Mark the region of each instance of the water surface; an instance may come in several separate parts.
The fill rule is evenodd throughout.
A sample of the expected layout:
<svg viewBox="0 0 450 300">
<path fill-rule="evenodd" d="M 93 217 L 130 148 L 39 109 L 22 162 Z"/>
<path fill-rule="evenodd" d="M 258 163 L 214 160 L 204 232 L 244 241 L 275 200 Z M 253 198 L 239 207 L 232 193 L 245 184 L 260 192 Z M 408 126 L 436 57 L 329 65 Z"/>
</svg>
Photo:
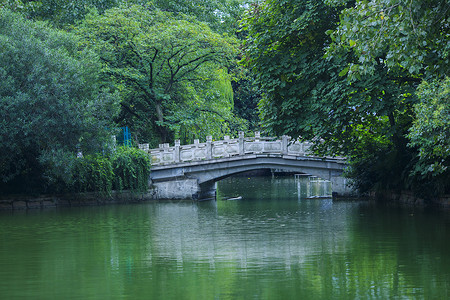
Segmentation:
<svg viewBox="0 0 450 300">
<path fill-rule="evenodd" d="M 0 212 L 0 299 L 371 299 L 449 299 L 450 281 L 450 218 L 446 212 L 381 207 L 364 202 L 334 202 L 330 199 L 305 197 L 328 194 L 328 187 L 320 187 L 304 178 L 299 181 L 290 176 L 281 178 L 249 177 L 229 178 L 219 183 L 218 201 L 200 202 L 167 201 L 143 204 L 4 212 Z M 240 200 L 222 200 L 236 197 Z"/>
</svg>

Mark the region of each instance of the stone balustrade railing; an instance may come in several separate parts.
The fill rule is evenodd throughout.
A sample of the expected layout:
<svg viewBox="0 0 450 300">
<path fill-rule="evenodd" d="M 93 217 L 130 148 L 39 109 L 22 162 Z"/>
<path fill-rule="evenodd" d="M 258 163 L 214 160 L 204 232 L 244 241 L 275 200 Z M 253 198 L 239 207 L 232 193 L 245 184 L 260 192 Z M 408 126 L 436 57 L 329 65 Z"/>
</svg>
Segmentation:
<svg viewBox="0 0 450 300">
<path fill-rule="evenodd" d="M 212 141 L 212 137 L 208 136 L 206 142 L 200 144 L 199 140 L 194 140 L 194 144 L 186 145 L 180 145 L 180 141 L 176 139 L 174 147 L 167 144 L 160 144 L 158 149 L 149 149 L 149 144 L 140 144 L 139 148 L 150 153 L 152 160 L 152 165 L 164 165 L 203 160 L 222 158 L 250 154 L 275 154 L 299 156 L 304 156 L 308 154 L 308 149 L 312 144 L 307 142 L 301 143 L 299 141 L 291 142 L 289 136 L 284 136 L 280 139 L 265 137 L 261 137 L 259 132 L 255 132 L 255 136 L 245 138 L 243 132 L 240 132 L 238 138 L 231 138 L 225 135 L 224 140 L 218 141 Z"/>
</svg>

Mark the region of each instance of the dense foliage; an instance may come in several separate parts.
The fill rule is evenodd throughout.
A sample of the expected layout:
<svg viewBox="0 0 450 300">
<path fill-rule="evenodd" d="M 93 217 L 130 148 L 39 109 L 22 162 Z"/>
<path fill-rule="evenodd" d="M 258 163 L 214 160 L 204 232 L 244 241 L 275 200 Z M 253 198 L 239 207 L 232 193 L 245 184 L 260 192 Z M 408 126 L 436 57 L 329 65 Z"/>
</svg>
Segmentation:
<svg viewBox="0 0 450 300">
<path fill-rule="evenodd" d="M 113 181 L 113 190 L 147 191 L 150 172 L 150 156 L 145 152 L 136 148 L 128 147 L 118 147 L 111 157 L 111 161 L 113 172 L 115 177 Z"/>
<path fill-rule="evenodd" d="M 113 153 L 107 156 L 98 154 L 94 155 L 88 155 L 75 160 L 72 174 L 74 174 L 72 181 L 64 183 L 66 191 L 85 192 L 99 192 L 108 195 L 113 190 L 119 191 L 126 190 L 144 192 L 148 190 L 148 181 L 150 173 L 150 158 L 145 152 L 136 148 L 128 147 L 118 147 Z"/>
<path fill-rule="evenodd" d="M 175 137 L 184 138 L 183 133 L 189 132 L 198 137 L 209 134 L 219 137 L 227 131 L 227 123 L 233 123 L 235 118 L 232 113 L 233 99 L 230 81 L 226 68 L 233 58 L 235 41 L 231 38 L 215 33 L 205 24 L 188 17 L 178 16 L 160 10 L 151 5 L 143 6 L 135 6 L 115 8 L 107 11 L 102 15 L 90 13 L 77 30 L 84 40 L 84 44 L 97 52 L 103 62 L 102 72 L 105 85 L 113 85 L 122 97 L 120 121 L 131 127 L 140 139 L 156 143 L 172 141 Z"/>
<path fill-rule="evenodd" d="M 415 107 L 415 118 L 412 126 L 410 127 L 408 136 L 410 140 L 410 146 L 418 149 L 418 157 L 412 173 L 420 178 L 418 179 L 426 184 L 428 182 L 438 182 L 433 187 L 442 193 L 448 191 L 450 183 L 450 174 L 449 170 L 450 162 L 450 80 L 448 77 L 441 81 L 437 80 L 430 82 L 423 82 L 419 87 L 417 93 L 419 97 L 420 101 Z"/>
<path fill-rule="evenodd" d="M 56 177 L 67 177 L 66 171 L 63 167 L 67 157 L 76 153 L 77 148 L 86 152 L 94 152 L 106 146 L 111 136 L 105 129 L 110 124 L 115 105 L 114 96 L 98 88 L 97 81 L 99 65 L 93 53 L 78 50 L 78 41 L 74 35 L 46 27 L 44 23 L 34 23 L 26 20 L 17 14 L 1 9 L 0 14 L 0 170 L 2 192 L 45 191 Z"/>
<path fill-rule="evenodd" d="M 418 98 L 416 91 L 423 78 L 438 79 L 448 72 L 448 47 L 450 38 L 448 33 L 449 5 L 444 1 L 323 1 L 319 0 L 299 1 L 276 1 L 268 0 L 251 7 L 243 21 L 243 28 L 248 34 L 248 40 L 244 43 L 246 55 L 243 61 L 256 75 L 256 80 L 264 91 L 263 98 L 259 105 L 263 122 L 267 130 L 276 134 L 287 134 L 309 140 L 316 140 L 316 150 L 321 153 L 328 153 L 348 156 L 352 164 L 349 174 L 361 191 L 377 189 L 421 189 L 426 183 L 415 175 L 417 157 L 416 142 L 408 142 L 408 132 L 413 122 L 418 122 L 414 113 L 414 106 L 419 111 L 424 97 Z M 431 86 L 422 85 L 421 95 Z M 443 96 L 441 101 L 448 104 L 448 96 Z M 427 192 L 438 190 L 432 187 Z"/>
<path fill-rule="evenodd" d="M 245 1 L 237 0 L 155 0 L 151 1 L 147 0 L 40 0 L 36 1 L 32 0 L 2 0 L 0 4 L 0 8 L 8 8 L 14 11 L 20 12 L 28 18 L 35 20 L 47 21 L 57 27 L 67 27 L 83 20 L 90 10 L 95 9 L 102 15 L 106 10 L 122 5 L 131 4 L 143 5 L 150 3 L 164 11 L 172 12 L 177 15 L 188 15 L 194 17 L 198 20 L 206 23 L 217 32 L 226 32 L 233 33 L 238 27 L 238 21 L 244 8 L 242 4 Z"/>
<path fill-rule="evenodd" d="M 97 154 L 92 155 L 87 155 L 81 158 L 76 159 L 73 165 L 73 172 L 72 170 L 73 177 L 70 182 L 64 182 L 60 183 L 62 186 L 61 191 L 91 192 L 99 192 L 106 195 L 110 193 L 112 189 L 112 185 L 115 176 L 111 162 L 107 157 Z"/>
</svg>

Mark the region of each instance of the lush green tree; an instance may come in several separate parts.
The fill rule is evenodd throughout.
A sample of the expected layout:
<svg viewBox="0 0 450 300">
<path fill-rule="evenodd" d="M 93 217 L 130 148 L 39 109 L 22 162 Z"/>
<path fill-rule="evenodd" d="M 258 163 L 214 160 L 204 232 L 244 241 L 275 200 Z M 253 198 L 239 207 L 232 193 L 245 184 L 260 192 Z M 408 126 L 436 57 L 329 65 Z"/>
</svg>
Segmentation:
<svg viewBox="0 0 450 300">
<path fill-rule="evenodd" d="M 48 21 L 53 25 L 57 27 L 65 27 L 82 20 L 90 9 L 96 8 L 101 13 L 108 9 L 119 5 L 119 4 L 128 1 L 118 0 L 41 0 L 37 1 L 29 0 L 4 0 L 0 7 L 4 7 L 21 13 L 28 18 L 33 20 Z"/>
<path fill-rule="evenodd" d="M 415 105 L 415 116 L 411 109 L 405 110 L 405 114 L 399 114 L 399 110 L 393 111 L 393 116 L 402 116 L 402 122 L 397 122 L 397 140 L 407 141 L 405 137 L 411 124 L 409 120 L 414 119 L 413 127 L 409 129 L 410 149 L 397 146 L 391 149 L 409 153 L 409 163 L 405 164 L 403 180 L 408 188 L 425 191 L 430 194 L 449 191 L 448 180 L 450 172 L 447 168 L 448 160 L 439 149 L 446 149 L 446 144 L 438 141 L 445 136 L 445 131 L 448 126 L 448 118 L 438 116 L 446 111 L 441 109 L 449 104 L 448 96 L 445 92 L 448 88 L 448 83 L 442 78 L 450 72 L 450 35 L 449 31 L 450 11 L 450 3 L 446 1 L 417 0 L 411 1 L 371 0 L 373 1 L 358 1 L 352 6 L 342 11 L 339 25 L 331 34 L 333 41 L 327 52 L 331 57 L 345 53 L 351 53 L 358 59 L 347 63 L 340 73 L 353 82 L 359 81 L 363 78 L 377 73 L 380 67 L 386 69 L 389 78 L 399 86 L 408 84 L 413 87 L 410 100 L 419 95 L 419 103 Z M 424 118 L 424 113 L 431 113 L 431 109 L 436 109 L 435 117 Z M 431 83 L 422 83 L 416 93 L 417 86 L 425 79 Z M 440 127 L 442 131 L 437 130 L 433 131 L 433 126 Z M 335 5 L 343 1 L 329 1 Z"/>
<path fill-rule="evenodd" d="M 84 38 L 84 45 L 96 51 L 103 62 L 102 70 L 105 85 L 113 85 L 121 94 L 121 122 L 132 127 L 142 140 L 151 140 L 152 135 L 160 142 L 167 142 L 177 135 L 182 127 L 190 130 L 193 124 L 207 124 L 221 128 L 224 124 L 223 120 L 228 119 L 232 108 L 232 98 L 226 88 L 229 79 L 225 67 L 233 60 L 235 39 L 212 32 L 208 25 L 187 17 L 175 17 L 172 13 L 159 10 L 152 5 L 144 6 L 135 6 L 115 8 L 107 11 L 102 15 L 90 13 L 77 31 Z"/>
<path fill-rule="evenodd" d="M 29 19 L 38 20 L 46 20 L 54 26 L 71 30 L 72 25 L 81 22 L 90 10 L 94 9 L 101 15 L 108 9 L 126 4 L 136 4 L 145 6 L 148 2 L 163 11 L 170 12 L 179 17 L 188 16 L 207 23 L 214 32 L 227 32 L 234 36 L 238 27 L 238 22 L 244 10 L 246 0 L 216 0 L 212 1 L 196 0 L 192 1 L 180 0 L 173 1 L 161 0 L 134 0 L 130 1 L 120 0 L 105 0 L 101 1 L 83 0 L 79 1 L 67 0 L 43 0 L 35 1 L 5 0 L 0 5 L 19 11 Z M 236 103 L 235 114 L 243 113 L 242 117 L 248 122 L 254 130 L 259 117 L 254 109 L 257 100 L 250 86 L 251 78 L 247 75 L 245 80 L 240 76 L 238 80 L 233 80 L 233 87 Z M 175 134 L 186 141 L 194 136 L 200 137 L 208 134 L 198 134 L 206 131 L 198 129 L 202 123 L 209 125 L 209 121 L 202 122 L 189 117 L 184 120 L 180 120 L 174 128 Z M 237 119 L 228 113 L 226 117 L 219 118 L 233 131 L 237 129 L 244 129 L 242 120 Z M 197 111 L 200 119 L 208 118 L 208 113 Z M 227 129 L 220 130 L 207 128 L 214 131 L 210 133 L 215 135 L 219 132 L 227 132 Z M 159 140 L 158 135 L 146 136 L 147 140 Z M 144 126 L 145 121 L 134 120 L 135 123 L 142 123 L 139 127 Z"/>
<path fill-rule="evenodd" d="M 182 14 L 192 16 L 198 20 L 206 23 L 217 32 L 228 32 L 233 35 L 238 27 L 238 21 L 244 9 L 244 0 L 152 0 L 66 0 L 3 0 L 0 7 L 8 8 L 23 14 L 29 19 L 47 21 L 58 27 L 65 27 L 76 23 L 84 19 L 90 9 L 96 9 L 101 15 L 106 10 L 126 4 L 134 4 L 143 5 L 151 3 L 163 11 L 168 11 L 178 15 Z"/>
<path fill-rule="evenodd" d="M 347 43 L 348 47 L 340 47 L 336 45 L 345 14 L 355 4 L 351 1 L 323 1 L 318 0 L 300 1 L 277 1 L 267 0 L 260 4 L 253 4 L 243 21 L 243 30 L 247 31 L 248 38 L 244 45 L 246 53 L 243 61 L 256 75 L 256 80 L 263 90 L 263 97 L 259 104 L 264 125 L 270 133 L 300 136 L 304 139 L 316 141 L 316 150 L 320 153 L 346 155 L 352 163 L 352 170 L 349 174 L 354 177 L 357 187 L 364 191 L 378 187 L 383 189 L 394 188 L 404 188 L 408 185 L 409 173 L 414 155 L 413 150 L 407 147 L 408 141 L 405 136 L 413 118 L 413 105 L 418 101 L 414 92 L 421 79 L 404 67 L 393 68 L 385 62 L 383 57 L 374 58 L 375 63 L 365 66 L 366 72 L 358 73 L 363 58 L 352 49 L 356 44 L 341 36 L 341 43 Z"/>
<path fill-rule="evenodd" d="M 446 0 L 380 0 L 362 1 L 358 0 L 355 4 L 341 12 L 339 26 L 331 33 L 334 43 L 330 48 L 329 53 L 336 52 L 337 48 L 342 48 L 352 52 L 358 57 L 358 61 L 349 65 L 344 72 L 351 71 L 351 77 L 360 77 L 375 71 L 377 65 L 385 65 L 391 73 L 399 70 L 406 71 L 409 76 L 404 76 L 403 80 L 417 80 L 423 77 L 440 77 L 447 74 L 450 67 L 450 46 L 449 42 L 450 3 Z M 339 5 L 344 0 L 328 0 L 333 5 Z"/>
<path fill-rule="evenodd" d="M 251 74 L 248 69 L 243 67 L 239 67 L 232 71 L 235 75 L 232 81 L 233 92 L 234 98 L 234 114 L 247 121 L 248 126 L 248 130 L 252 132 L 256 131 L 260 131 L 260 120 L 257 107 L 258 103 L 261 98 L 260 92 L 258 87 L 255 83 L 252 72 Z"/>
<path fill-rule="evenodd" d="M 443 80 L 436 80 L 429 82 L 423 82 L 419 87 L 417 93 L 419 97 L 420 101 L 415 107 L 415 113 L 416 117 L 409 131 L 410 145 L 418 150 L 418 160 L 414 168 L 414 175 L 419 176 L 421 181 L 436 181 L 440 183 L 432 186 L 439 188 L 441 192 L 448 191 L 450 184 L 450 172 L 449 168 L 450 164 L 450 80 L 448 77 Z"/>
<path fill-rule="evenodd" d="M 87 152 L 101 149 L 110 137 L 110 133 L 104 132 L 111 120 L 110 115 L 114 113 L 114 97 L 100 90 L 97 84 L 99 63 L 94 55 L 88 52 L 79 50 L 77 38 L 73 35 L 47 27 L 44 23 L 27 21 L 22 17 L 5 9 L 0 9 L 0 155 L 1 192 L 44 191 L 58 180 L 68 180 L 70 176 L 70 161 L 76 154 L 78 149 Z"/>
<path fill-rule="evenodd" d="M 178 14 L 182 14 L 194 16 L 200 21 L 205 22 L 214 30 L 218 32 L 227 32 L 233 35 L 238 28 L 238 22 L 244 10 L 244 4 L 248 1 L 240 0 L 196 0 L 192 1 L 180 0 L 154 0 L 153 3 L 162 10 L 169 11 Z"/>
<path fill-rule="evenodd" d="M 336 154 L 348 154 L 356 150 L 355 146 L 360 139 L 370 143 L 370 136 L 380 141 L 387 142 L 386 132 L 394 125 L 395 119 L 392 115 L 393 111 L 405 110 L 409 101 L 405 95 L 403 103 L 396 100 L 399 95 L 407 93 L 409 85 L 399 86 L 388 77 L 387 70 L 380 66 L 376 75 L 363 78 L 359 81 L 351 84 L 342 75 L 342 70 L 356 58 L 349 53 L 324 60 L 326 48 L 332 42 L 326 31 L 336 28 L 339 18 L 339 12 L 344 7 L 332 7 L 321 1 L 267 1 L 260 5 L 256 3 L 249 12 L 243 23 L 243 29 L 247 31 L 249 36 L 244 45 L 246 53 L 243 61 L 256 75 L 256 80 L 263 90 L 263 97 L 259 105 L 264 125 L 270 133 L 300 136 L 306 139 L 324 140 L 326 142 L 317 145 L 324 151 L 330 151 Z"/>
<path fill-rule="evenodd" d="M 65 181 L 64 191 L 77 192 L 97 192 L 107 196 L 111 194 L 112 190 L 121 191 L 125 190 L 139 192 L 146 192 L 148 189 L 148 180 L 150 173 L 150 157 L 145 151 L 132 147 L 124 146 L 115 148 L 111 153 L 103 154 L 98 153 L 86 155 L 76 159 L 72 159 L 73 168 L 72 181 Z"/>
</svg>

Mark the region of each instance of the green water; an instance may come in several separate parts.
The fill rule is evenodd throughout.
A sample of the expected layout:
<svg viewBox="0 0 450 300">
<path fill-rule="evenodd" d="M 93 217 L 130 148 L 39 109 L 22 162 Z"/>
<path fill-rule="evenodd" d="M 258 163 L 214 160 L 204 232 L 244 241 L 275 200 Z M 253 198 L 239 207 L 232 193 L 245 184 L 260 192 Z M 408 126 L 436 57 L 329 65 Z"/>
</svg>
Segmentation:
<svg viewBox="0 0 450 300">
<path fill-rule="evenodd" d="M 315 187 L 304 178 L 297 182 L 294 178 L 244 178 L 228 179 L 219 183 L 218 200 L 198 203 L 173 201 L 157 202 L 139 205 L 127 205 L 5 212 L 0 212 L 0 299 L 450 299 L 450 218 L 448 212 L 380 207 L 363 202 L 334 202 L 329 199 L 305 199 L 311 196 L 327 193 L 327 188 Z M 221 200 L 241 196 L 240 200 Z"/>
</svg>

